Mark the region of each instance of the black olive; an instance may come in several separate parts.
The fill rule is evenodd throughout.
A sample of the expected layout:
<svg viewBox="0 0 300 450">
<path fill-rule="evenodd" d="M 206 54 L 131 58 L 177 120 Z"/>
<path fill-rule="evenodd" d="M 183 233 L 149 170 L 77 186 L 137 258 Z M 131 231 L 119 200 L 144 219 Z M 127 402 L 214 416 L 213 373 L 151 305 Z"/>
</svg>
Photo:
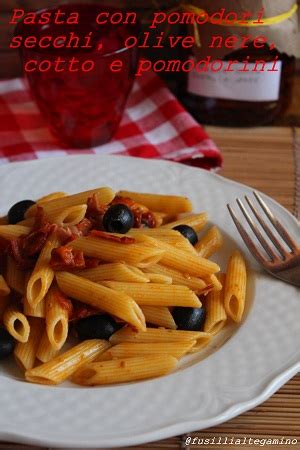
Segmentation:
<svg viewBox="0 0 300 450">
<path fill-rule="evenodd" d="M 8 333 L 6 329 L 2 328 L 0 328 L 0 359 L 3 359 L 9 356 L 13 351 L 15 346 L 15 342 L 12 336 Z"/>
<path fill-rule="evenodd" d="M 134 216 L 130 208 L 125 205 L 121 204 L 117 204 L 110 206 L 106 212 L 103 217 L 103 224 L 105 231 L 115 233 L 125 234 L 133 227 L 134 223 Z"/>
<path fill-rule="evenodd" d="M 8 213 L 8 220 L 9 224 L 15 224 L 23 220 L 26 212 L 29 208 L 30 207 L 35 204 L 35 202 L 31 200 L 24 200 L 17 203 L 11 207 Z"/>
<path fill-rule="evenodd" d="M 173 228 L 176 230 L 180 232 L 185 238 L 189 240 L 189 242 L 193 245 L 197 244 L 198 240 L 198 238 L 197 234 L 193 228 L 187 225 L 179 225 Z"/>
<path fill-rule="evenodd" d="M 196 331 L 202 331 L 204 324 L 206 315 L 206 311 L 203 307 L 199 308 L 183 307 L 175 307 L 172 312 L 173 317 L 177 326 L 179 330 Z"/>
<path fill-rule="evenodd" d="M 95 315 L 91 316 L 78 320 L 75 326 L 76 331 L 80 340 L 95 339 L 104 339 L 109 340 L 110 336 L 123 326 L 123 325 L 116 322 L 112 317 L 107 314 L 100 315 Z"/>
</svg>

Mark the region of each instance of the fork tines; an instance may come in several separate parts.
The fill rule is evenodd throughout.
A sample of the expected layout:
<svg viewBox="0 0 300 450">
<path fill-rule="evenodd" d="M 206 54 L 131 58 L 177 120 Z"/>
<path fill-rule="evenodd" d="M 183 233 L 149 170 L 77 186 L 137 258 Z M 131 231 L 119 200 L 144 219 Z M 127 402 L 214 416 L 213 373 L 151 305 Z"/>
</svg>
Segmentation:
<svg viewBox="0 0 300 450">
<path fill-rule="evenodd" d="M 290 253 L 285 249 L 280 241 L 266 222 L 262 217 L 248 196 L 244 196 L 249 207 L 257 221 L 268 237 L 273 242 L 274 247 L 269 244 L 251 216 L 243 203 L 240 199 L 236 200 L 239 207 L 256 237 L 270 259 L 269 261 L 265 258 L 257 247 L 248 233 L 229 204 L 227 206 L 233 220 L 239 232 L 245 243 L 255 258 L 262 264 L 284 261 L 289 256 L 294 254 L 297 250 L 297 245 L 278 219 L 272 213 L 262 198 L 257 192 L 253 192 L 258 204 L 271 223 L 273 227 L 290 249 Z"/>
</svg>

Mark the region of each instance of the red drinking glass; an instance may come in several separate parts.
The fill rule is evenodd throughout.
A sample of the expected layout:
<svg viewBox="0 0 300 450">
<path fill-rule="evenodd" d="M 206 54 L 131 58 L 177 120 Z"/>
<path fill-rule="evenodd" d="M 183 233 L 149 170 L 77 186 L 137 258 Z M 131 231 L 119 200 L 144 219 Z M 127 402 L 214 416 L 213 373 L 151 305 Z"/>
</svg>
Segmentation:
<svg viewBox="0 0 300 450">
<path fill-rule="evenodd" d="M 37 11 L 34 24 L 25 24 L 24 20 L 18 24 L 15 35 L 22 36 L 21 56 L 26 77 L 37 104 L 46 118 L 51 131 L 59 140 L 70 146 L 80 148 L 88 148 L 108 142 L 116 132 L 124 111 L 126 101 L 133 84 L 138 57 L 137 48 L 127 48 L 123 45 L 127 37 L 138 34 L 138 26 L 134 24 L 125 25 L 97 24 L 96 19 L 101 12 L 108 12 L 110 16 L 118 10 L 93 5 L 63 5 L 54 9 Z M 79 13 L 79 24 L 54 24 L 53 17 L 58 10 L 65 14 L 66 19 L 73 12 Z M 30 36 L 34 36 L 38 42 L 48 45 L 50 41 L 46 36 L 51 36 L 51 47 L 45 48 L 36 47 L 27 49 L 23 41 Z M 38 23 L 44 12 L 51 13 L 51 21 L 47 24 Z M 111 71 L 111 64 L 118 59 L 118 71 Z M 57 46 L 62 45 L 59 49 L 53 48 L 54 40 Z M 64 40 L 70 36 L 74 37 L 73 41 Z M 77 42 L 82 47 L 73 47 Z M 68 49 L 65 44 L 71 44 Z M 81 48 L 86 44 L 88 48 Z"/>
</svg>

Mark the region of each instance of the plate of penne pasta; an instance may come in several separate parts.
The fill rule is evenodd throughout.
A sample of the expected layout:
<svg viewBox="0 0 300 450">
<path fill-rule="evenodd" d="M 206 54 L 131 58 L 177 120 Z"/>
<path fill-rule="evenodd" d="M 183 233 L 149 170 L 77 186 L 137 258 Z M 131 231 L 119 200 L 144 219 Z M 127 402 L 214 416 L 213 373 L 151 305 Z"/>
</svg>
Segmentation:
<svg viewBox="0 0 300 450">
<path fill-rule="evenodd" d="M 264 401 L 299 370 L 300 336 L 298 321 L 300 311 L 299 290 L 265 274 L 250 255 L 231 223 L 226 204 L 250 192 L 249 188 L 205 171 L 165 161 L 147 161 L 135 158 L 88 155 L 12 164 L 0 167 L 1 201 L 0 206 L 0 389 L 3 405 L 0 414 L 0 439 L 13 442 L 74 447 L 112 447 L 138 444 L 212 426 L 225 421 Z M 299 223 L 274 200 L 268 199 L 276 213 L 294 236 L 299 236 Z"/>
</svg>

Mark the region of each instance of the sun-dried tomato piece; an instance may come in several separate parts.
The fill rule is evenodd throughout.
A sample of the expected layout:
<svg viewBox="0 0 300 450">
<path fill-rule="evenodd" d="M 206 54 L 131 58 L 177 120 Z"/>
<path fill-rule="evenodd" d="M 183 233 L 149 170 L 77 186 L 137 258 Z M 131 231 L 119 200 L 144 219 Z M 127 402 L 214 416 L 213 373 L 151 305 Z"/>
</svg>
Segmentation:
<svg viewBox="0 0 300 450">
<path fill-rule="evenodd" d="M 65 227 L 61 226 L 57 227 L 57 229 L 56 234 L 59 239 L 62 246 L 63 246 L 72 241 L 80 237 L 85 236 L 88 234 L 92 227 L 92 222 L 88 219 L 84 218 L 79 224 L 69 227 Z"/>
<path fill-rule="evenodd" d="M 36 211 L 34 217 L 34 221 L 33 230 L 35 231 L 40 229 L 44 227 L 49 222 L 44 212 L 44 210 L 42 206 L 36 205 Z"/>
<path fill-rule="evenodd" d="M 15 261 L 19 268 L 25 270 L 29 269 L 33 267 L 50 234 L 56 230 L 57 225 L 50 223 L 47 219 L 41 206 L 37 206 L 36 211 L 35 220 L 32 231 L 27 235 L 23 235 L 16 239 L 11 241 L 7 249 L 7 251 Z"/>
<path fill-rule="evenodd" d="M 73 312 L 73 306 L 72 301 L 61 292 L 62 291 L 57 290 L 55 293 L 55 298 L 56 300 L 63 309 L 67 311 L 69 318 L 72 316 Z"/>
<path fill-rule="evenodd" d="M 59 271 L 59 270 L 80 269 L 85 269 L 85 261 L 83 252 L 81 251 L 70 248 L 70 247 L 63 246 L 52 250 L 50 263 L 49 264 L 53 269 Z"/>
<path fill-rule="evenodd" d="M 75 239 L 76 237 L 70 227 L 68 227 L 59 226 L 56 231 L 56 235 L 58 238 L 62 246 Z"/>
<path fill-rule="evenodd" d="M 73 310 L 72 315 L 69 320 L 72 321 L 82 319 L 90 316 L 99 314 L 99 310 L 96 309 L 88 305 L 82 304 L 84 303 L 74 301 L 73 304 Z"/>
<path fill-rule="evenodd" d="M 103 205 L 99 203 L 98 195 L 94 194 L 93 195 L 93 196 L 87 199 L 87 209 L 85 217 L 89 220 L 91 221 L 93 228 L 101 229 L 102 227 L 103 216 L 105 213 L 107 209 L 107 205 Z"/>
<path fill-rule="evenodd" d="M 123 237 L 113 235 L 105 232 L 96 230 L 92 230 L 90 233 L 90 236 L 95 237 L 102 238 L 104 239 L 113 241 L 124 244 L 126 245 L 135 243 L 135 238 L 126 236 L 121 236 Z"/>
<path fill-rule="evenodd" d="M 48 224 L 39 230 L 29 234 L 21 237 L 22 241 L 22 251 L 23 255 L 28 256 L 33 256 L 40 253 L 46 242 L 50 233 L 55 230 L 55 225 Z"/>
<path fill-rule="evenodd" d="M 141 220 L 142 224 L 143 224 L 150 228 L 155 228 L 156 226 L 156 219 L 154 215 L 151 211 L 149 211 L 144 213 L 143 212 Z"/>
<path fill-rule="evenodd" d="M 100 259 L 91 257 L 85 257 L 85 267 L 86 269 L 90 269 L 98 267 L 99 263 L 100 263 Z"/>
<path fill-rule="evenodd" d="M 8 252 L 12 257 L 15 261 L 18 267 L 24 270 L 32 268 L 34 265 L 49 236 L 55 229 L 56 225 L 45 223 L 41 229 L 34 231 L 27 235 L 23 235 L 16 239 L 11 241 L 8 248 Z"/>
<path fill-rule="evenodd" d="M 21 236 L 17 239 L 11 240 L 8 249 L 8 253 L 14 260 L 18 268 L 22 270 L 27 270 L 33 268 L 35 264 L 36 260 L 36 259 L 28 257 L 23 254 L 23 241 Z"/>
<path fill-rule="evenodd" d="M 89 231 L 91 230 L 93 225 L 91 221 L 89 219 L 85 218 L 80 222 L 80 223 L 76 225 L 77 231 L 78 229 L 79 236 L 84 236 L 88 235 Z"/>
<path fill-rule="evenodd" d="M 137 207 L 141 207 L 135 201 L 128 197 L 116 196 L 115 197 L 110 204 L 110 205 L 117 204 L 123 204 L 127 206 L 131 209 L 136 209 Z M 145 209 L 147 209 L 146 206 Z"/>
</svg>

